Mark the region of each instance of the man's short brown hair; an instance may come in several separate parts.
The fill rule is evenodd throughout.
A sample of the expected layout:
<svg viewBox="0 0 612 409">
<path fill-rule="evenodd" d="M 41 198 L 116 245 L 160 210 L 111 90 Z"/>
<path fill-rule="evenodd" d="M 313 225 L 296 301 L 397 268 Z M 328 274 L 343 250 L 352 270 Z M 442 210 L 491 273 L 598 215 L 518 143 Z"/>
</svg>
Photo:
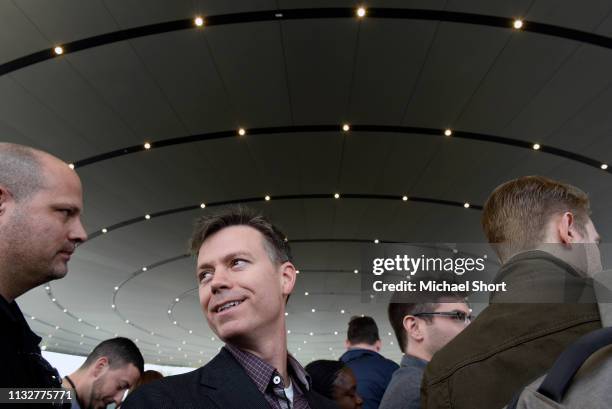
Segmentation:
<svg viewBox="0 0 612 409">
<path fill-rule="evenodd" d="M 586 224 L 589 220 L 590 210 L 588 196 L 581 190 L 571 185 L 540 176 L 526 176 L 505 183 L 497 187 L 486 201 L 482 216 L 482 224 L 485 235 L 494 248 L 503 263 L 518 252 L 533 249 L 544 242 L 545 228 L 553 215 L 565 212 L 570 212 L 574 215 L 577 228 L 584 232 Z"/>
<path fill-rule="evenodd" d="M 277 264 L 281 264 L 288 261 L 292 261 L 290 248 L 283 233 L 261 214 L 249 208 L 240 206 L 242 207 L 233 207 L 220 213 L 207 215 L 201 217 L 196 220 L 190 244 L 191 253 L 197 256 L 201 246 L 207 238 L 219 231 L 227 227 L 240 225 L 252 227 L 261 233 L 264 239 L 264 246 L 271 260 Z"/>
</svg>

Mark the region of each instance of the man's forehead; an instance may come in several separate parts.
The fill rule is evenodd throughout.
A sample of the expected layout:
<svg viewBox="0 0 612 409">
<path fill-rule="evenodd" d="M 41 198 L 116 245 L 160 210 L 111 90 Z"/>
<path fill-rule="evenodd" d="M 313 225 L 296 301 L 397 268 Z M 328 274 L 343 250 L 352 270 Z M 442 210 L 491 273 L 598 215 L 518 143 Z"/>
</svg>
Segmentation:
<svg viewBox="0 0 612 409">
<path fill-rule="evenodd" d="M 246 252 L 251 253 L 261 250 L 265 250 L 264 245 L 264 236 L 258 231 L 250 226 L 239 225 L 227 227 L 209 236 L 202 244 L 198 253 L 198 263 L 204 262 L 210 259 L 222 258 L 229 254 L 242 253 Z"/>
</svg>

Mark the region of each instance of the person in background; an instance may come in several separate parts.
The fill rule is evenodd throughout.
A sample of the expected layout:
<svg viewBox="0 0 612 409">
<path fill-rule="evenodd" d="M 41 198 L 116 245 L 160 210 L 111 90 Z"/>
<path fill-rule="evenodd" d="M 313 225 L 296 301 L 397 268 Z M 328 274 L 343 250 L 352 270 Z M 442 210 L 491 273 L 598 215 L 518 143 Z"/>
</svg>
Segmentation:
<svg viewBox="0 0 612 409">
<path fill-rule="evenodd" d="M 399 367 L 396 363 L 383 357 L 379 352 L 382 347 L 377 325 L 373 318 L 367 316 L 363 317 L 351 317 L 348 328 L 345 344 L 348 350 L 340 358 L 353 372 L 357 380 L 357 391 L 364 401 L 363 409 L 377 409 L 393 373 Z"/>
<path fill-rule="evenodd" d="M 317 360 L 308 364 L 305 368 L 312 380 L 313 389 L 322 395 L 336 402 L 339 409 L 358 409 L 362 408 L 363 401 L 357 391 L 357 382 L 351 369 L 340 361 L 326 360 Z"/>
<path fill-rule="evenodd" d="M 420 388 L 424 369 L 435 353 L 441 349 L 464 329 L 471 321 L 471 311 L 465 299 L 458 295 L 445 293 L 425 294 L 416 293 L 409 296 L 401 292 L 397 292 L 392 297 L 388 307 L 388 317 L 397 339 L 399 348 L 404 354 L 399 369 L 394 373 L 381 401 L 379 409 L 421 409 L 421 397 Z"/>
<path fill-rule="evenodd" d="M 103 341 L 96 346 L 79 369 L 73 373 L 64 377 L 62 387 L 73 391 L 71 409 L 102 409 L 111 404 L 120 405 L 127 390 L 136 385 L 141 375 L 144 371 L 144 359 L 137 346 L 130 339 L 119 337 Z"/>
</svg>

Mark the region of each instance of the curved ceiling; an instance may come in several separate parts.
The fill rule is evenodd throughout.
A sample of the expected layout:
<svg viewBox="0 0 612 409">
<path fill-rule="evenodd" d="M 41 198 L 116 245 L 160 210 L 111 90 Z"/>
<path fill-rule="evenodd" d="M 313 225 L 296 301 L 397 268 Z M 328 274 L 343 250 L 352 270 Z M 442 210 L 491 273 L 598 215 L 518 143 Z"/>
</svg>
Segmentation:
<svg viewBox="0 0 612 409">
<path fill-rule="evenodd" d="M 340 356 L 348 318 L 355 314 L 372 314 L 380 325 L 385 354 L 397 360 L 400 354 L 386 318 L 384 301 L 361 296 L 360 253 L 374 241 L 423 243 L 481 243 L 480 206 L 494 187 L 513 177 L 537 173 L 571 182 L 591 194 L 594 220 L 603 238 L 612 236 L 610 173 L 600 165 L 612 163 L 612 120 L 608 108 L 612 103 L 612 6 L 607 2 L 447 0 L 370 1 L 365 19 L 354 16 L 356 2 L 326 1 L 173 1 L 102 0 L 83 2 L 0 2 L 0 131 L 3 140 L 42 148 L 76 165 L 85 187 L 85 223 L 91 239 L 74 255 L 67 278 L 33 289 L 19 301 L 48 350 L 86 355 L 100 340 L 119 334 L 138 340 L 148 362 L 196 366 L 210 358 L 222 344 L 207 327 L 198 305 L 193 260 L 184 255 L 194 217 L 232 203 L 246 203 L 262 211 L 283 228 L 292 246 L 301 275 L 288 307 L 289 348 L 305 363 L 314 358 Z M 193 17 L 204 16 L 206 25 L 193 29 Z M 520 31 L 508 25 L 518 18 L 526 22 Z M 66 53 L 55 57 L 52 49 L 63 44 Z"/>
</svg>

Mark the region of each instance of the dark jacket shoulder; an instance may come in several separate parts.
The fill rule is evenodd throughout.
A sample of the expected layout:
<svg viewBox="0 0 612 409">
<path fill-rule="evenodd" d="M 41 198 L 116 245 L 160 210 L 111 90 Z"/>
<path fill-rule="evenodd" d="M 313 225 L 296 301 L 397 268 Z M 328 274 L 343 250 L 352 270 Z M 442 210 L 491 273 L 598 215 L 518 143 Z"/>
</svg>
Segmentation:
<svg viewBox="0 0 612 409">
<path fill-rule="evenodd" d="M 262 394 L 237 361 L 226 349 L 222 349 L 207 365 L 191 372 L 174 376 L 170 376 L 142 386 L 129 395 L 121 408 L 125 409 L 246 409 L 269 409 L 269 405 Z M 312 409 L 337 409 L 334 403 L 312 391 L 304 393 Z"/>
</svg>

